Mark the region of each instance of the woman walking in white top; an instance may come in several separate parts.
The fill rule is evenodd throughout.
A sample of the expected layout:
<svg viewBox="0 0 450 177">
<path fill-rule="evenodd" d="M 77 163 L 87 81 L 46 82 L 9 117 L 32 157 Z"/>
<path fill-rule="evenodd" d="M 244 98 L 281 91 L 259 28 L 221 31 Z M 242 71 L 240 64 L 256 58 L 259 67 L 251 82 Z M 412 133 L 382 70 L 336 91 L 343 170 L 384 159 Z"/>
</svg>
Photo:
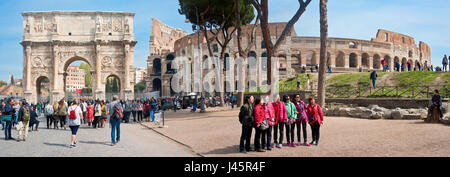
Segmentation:
<svg viewBox="0 0 450 177">
<path fill-rule="evenodd" d="M 76 137 L 77 132 L 80 126 L 83 122 L 83 112 L 79 105 L 78 105 L 77 101 L 73 101 L 71 105 L 68 109 L 69 117 L 68 125 L 71 130 L 72 134 L 71 141 L 70 149 L 71 148 L 75 147 L 77 142 Z"/>
</svg>

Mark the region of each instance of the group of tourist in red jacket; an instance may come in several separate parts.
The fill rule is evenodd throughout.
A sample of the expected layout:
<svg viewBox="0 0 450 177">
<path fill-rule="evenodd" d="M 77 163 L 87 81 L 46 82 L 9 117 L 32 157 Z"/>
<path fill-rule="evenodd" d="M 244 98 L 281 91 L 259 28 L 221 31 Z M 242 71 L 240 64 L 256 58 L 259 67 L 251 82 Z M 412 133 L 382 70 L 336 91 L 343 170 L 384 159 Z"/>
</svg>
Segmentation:
<svg viewBox="0 0 450 177">
<path fill-rule="evenodd" d="M 307 106 L 297 94 L 292 103 L 290 96 L 283 96 L 282 101 L 278 95 L 274 102 L 271 103 L 268 96 L 264 98 L 255 98 L 252 96 L 247 96 L 239 114 L 239 119 L 242 125 L 242 132 L 240 142 L 240 152 L 243 153 L 255 151 L 262 152 L 276 148 L 282 148 L 284 137 L 286 137 L 286 146 L 294 147 L 303 146 L 318 145 L 320 132 L 320 127 L 323 123 L 324 118 L 321 107 L 315 103 L 315 98 L 313 97 L 309 98 Z M 312 135 L 312 142 L 307 143 L 307 124 L 310 124 Z M 250 142 L 253 128 L 255 131 L 254 145 L 255 149 L 250 149 Z M 295 131 L 296 129 L 297 141 L 297 144 L 295 140 Z M 303 144 L 301 141 L 301 133 L 303 133 Z M 273 134 L 273 144 L 271 143 L 272 139 Z"/>
</svg>

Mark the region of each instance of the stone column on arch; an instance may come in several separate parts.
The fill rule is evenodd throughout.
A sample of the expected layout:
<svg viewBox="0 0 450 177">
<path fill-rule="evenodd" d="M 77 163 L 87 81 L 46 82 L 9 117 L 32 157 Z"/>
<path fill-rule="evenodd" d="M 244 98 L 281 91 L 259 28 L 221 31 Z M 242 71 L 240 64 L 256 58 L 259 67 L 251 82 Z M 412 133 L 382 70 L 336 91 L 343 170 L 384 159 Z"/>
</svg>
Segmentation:
<svg viewBox="0 0 450 177">
<path fill-rule="evenodd" d="M 331 54 L 330 57 L 330 64 L 332 68 L 336 67 L 336 55 L 335 54 Z"/>
<path fill-rule="evenodd" d="M 307 66 L 306 62 L 306 58 L 303 52 L 302 54 L 301 52 L 300 57 L 300 63 L 302 68 Z"/>
<path fill-rule="evenodd" d="M 369 69 L 373 69 L 373 56 L 371 55 L 369 55 L 368 60 Z"/>
<path fill-rule="evenodd" d="M 95 57 L 96 55 L 95 62 L 95 81 L 93 85 L 93 90 L 95 94 L 95 98 L 98 99 L 102 100 L 105 99 L 104 87 L 101 86 L 101 78 L 102 74 L 101 71 L 102 61 L 100 53 L 101 49 L 101 45 L 98 43 L 96 43 L 95 46 Z"/>
<path fill-rule="evenodd" d="M 362 67 L 362 56 L 357 54 L 356 57 L 356 66 L 359 70 L 360 67 Z"/>
<path fill-rule="evenodd" d="M 52 46 L 53 58 L 52 57 L 53 69 L 53 73 L 52 71 L 53 76 L 52 98 L 51 98 L 53 102 L 56 102 L 62 99 L 62 94 L 64 93 L 64 89 L 66 88 L 60 88 L 61 84 L 64 85 L 64 79 L 62 83 L 61 83 L 59 75 L 59 60 L 62 58 L 58 58 L 59 49 L 59 45 L 56 43 L 55 42 Z"/>
<path fill-rule="evenodd" d="M 319 67 L 320 65 L 320 52 L 316 52 L 316 51 L 312 54 L 313 56 L 312 55 L 312 60 L 315 60 L 311 62 Z"/>
<path fill-rule="evenodd" d="M 292 57 L 292 51 L 290 50 L 289 49 L 286 53 L 286 66 L 287 74 L 288 76 L 292 76 L 296 73 L 291 73 L 292 65 L 292 61 L 291 63 Z"/>
<path fill-rule="evenodd" d="M 344 66 L 345 68 L 349 68 L 349 62 L 350 58 L 349 55 L 345 55 L 344 58 Z"/>
<path fill-rule="evenodd" d="M 25 70 L 26 68 L 25 85 L 24 98 L 31 101 L 33 97 L 32 85 L 31 78 L 32 80 L 31 71 L 31 51 L 32 53 L 31 43 L 26 43 L 24 44 L 25 52 Z M 34 96 L 36 96 L 35 94 Z"/>
<path fill-rule="evenodd" d="M 122 94 L 123 99 L 132 99 L 133 90 L 134 89 L 130 88 L 130 59 L 131 61 L 130 55 L 131 57 L 130 48 L 130 44 L 129 42 L 125 42 L 124 45 L 124 68 L 125 74 L 124 74 Z"/>
</svg>

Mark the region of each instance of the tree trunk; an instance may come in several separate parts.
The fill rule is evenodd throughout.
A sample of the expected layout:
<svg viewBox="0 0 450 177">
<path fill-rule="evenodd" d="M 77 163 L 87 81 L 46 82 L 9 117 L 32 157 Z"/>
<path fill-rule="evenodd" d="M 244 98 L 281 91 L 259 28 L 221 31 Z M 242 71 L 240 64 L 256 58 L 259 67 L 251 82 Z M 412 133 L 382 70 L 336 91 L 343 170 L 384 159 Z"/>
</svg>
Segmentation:
<svg viewBox="0 0 450 177">
<path fill-rule="evenodd" d="M 325 91 L 325 74 L 327 62 L 327 42 L 328 34 L 327 13 L 327 1 L 329 0 L 320 0 L 320 39 L 321 43 L 320 54 L 320 59 L 318 89 L 318 104 L 322 107 L 326 106 L 325 105 L 325 100 L 326 96 Z"/>
<path fill-rule="evenodd" d="M 264 42 L 266 47 L 267 53 L 267 84 L 270 85 L 272 84 L 272 78 L 271 80 L 272 70 L 272 56 L 274 55 L 273 44 L 271 40 L 270 32 L 269 28 L 268 15 L 268 0 L 262 0 L 261 3 L 261 12 L 262 10 L 261 16 L 262 14 L 261 21 L 261 28 Z M 269 92 L 270 95 L 271 91 L 271 89 Z"/>
</svg>

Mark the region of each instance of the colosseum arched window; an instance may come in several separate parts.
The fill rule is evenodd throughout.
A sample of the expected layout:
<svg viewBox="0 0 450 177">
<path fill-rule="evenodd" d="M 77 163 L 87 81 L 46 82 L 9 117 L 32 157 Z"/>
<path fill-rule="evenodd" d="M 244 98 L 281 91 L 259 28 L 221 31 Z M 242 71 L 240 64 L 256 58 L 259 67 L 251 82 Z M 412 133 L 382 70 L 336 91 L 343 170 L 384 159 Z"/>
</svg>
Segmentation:
<svg viewBox="0 0 450 177">
<path fill-rule="evenodd" d="M 267 71 L 267 64 L 268 66 L 267 62 L 268 58 L 267 60 L 267 54 L 265 51 L 263 54 L 262 52 L 261 59 L 261 63 L 262 67 L 261 65 L 263 71 Z"/>
<path fill-rule="evenodd" d="M 256 52 L 252 51 L 251 51 L 248 56 L 248 64 L 247 68 L 249 69 L 252 68 L 252 69 L 256 68 L 256 60 L 257 56 Z"/>
<path fill-rule="evenodd" d="M 207 55 L 204 55 L 202 59 L 203 61 L 203 69 L 208 70 L 210 67 L 209 63 L 209 59 Z"/>
<path fill-rule="evenodd" d="M 357 44 L 354 42 L 349 42 L 349 48 L 357 48 Z"/>
<path fill-rule="evenodd" d="M 336 59 L 336 67 L 345 67 L 345 54 L 341 51 L 340 51 L 337 56 Z"/>
<path fill-rule="evenodd" d="M 349 57 L 349 67 L 354 68 L 358 67 L 357 66 L 357 54 L 353 53 L 351 53 Z"/>
<path fill-rule="evenodd" d="M 368 69 L 370 67 L 369 64 L 369 55 L 367 53 L 363 53 L 362 56 L 362 67 L 366 69 Z"/>
<path fill-rule="evenodd" d="M 224 56 L 224 68 L 223 66 L 224 70 L 224 71 L 228 71 L 230 67 L 229 64 L 230 66 L 230 61 L 229 63 L 230 59 L 230 56 L 227 52 Z"/>
<path fill-rule="evenodd" d="M 373 68 L 376 69 L 381 69 L 381 64 L 380 55 L 376 54 L 373 56 Z"/>
</svg>

